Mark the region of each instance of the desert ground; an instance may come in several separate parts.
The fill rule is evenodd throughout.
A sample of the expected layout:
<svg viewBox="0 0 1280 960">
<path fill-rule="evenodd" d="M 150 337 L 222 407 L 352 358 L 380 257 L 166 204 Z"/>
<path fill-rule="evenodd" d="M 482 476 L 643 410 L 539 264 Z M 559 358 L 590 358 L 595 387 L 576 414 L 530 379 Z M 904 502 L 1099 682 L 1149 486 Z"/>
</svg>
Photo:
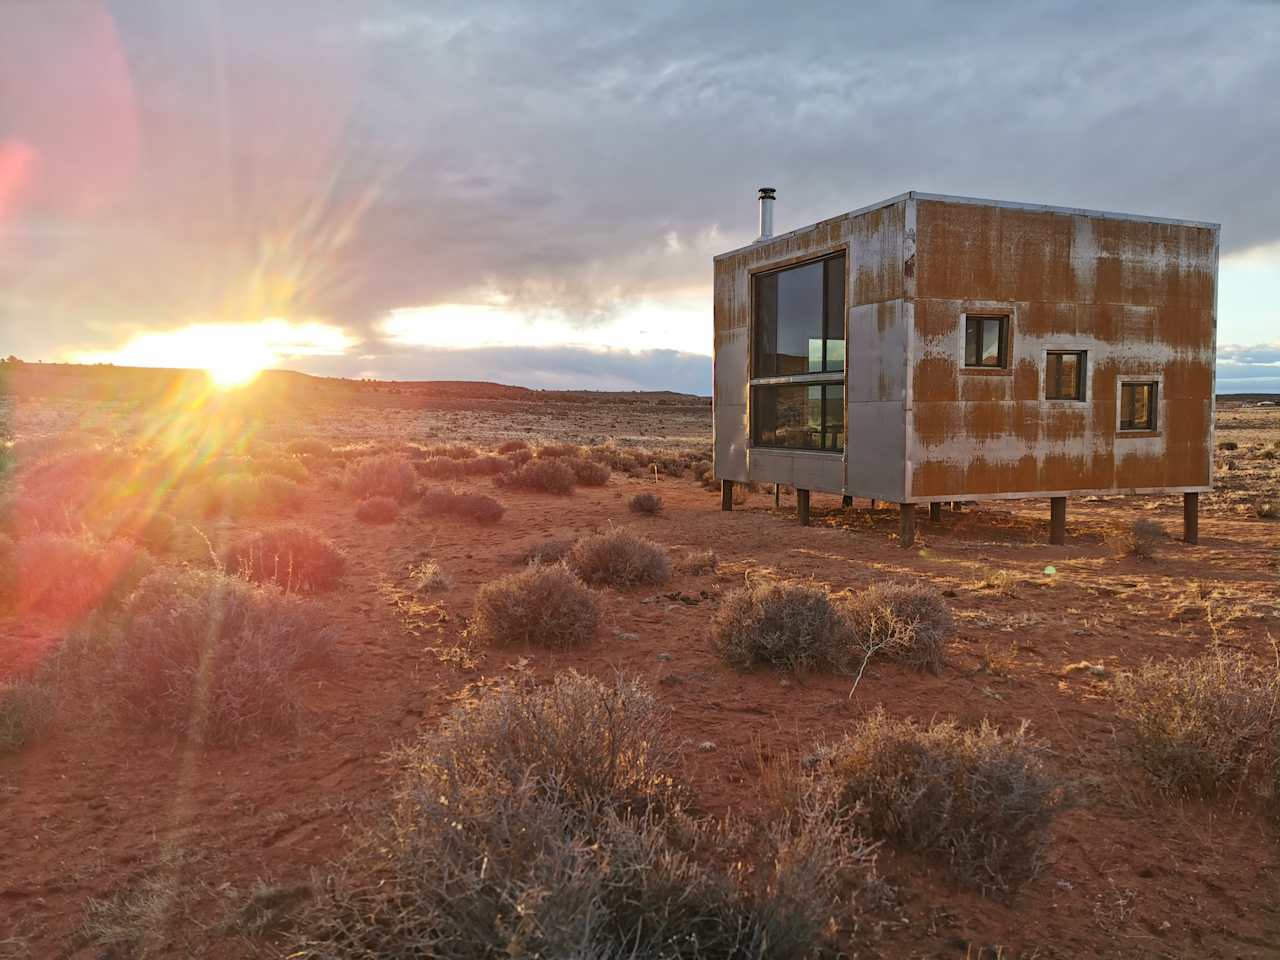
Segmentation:
<svg viewBox="0 0 1280 960">
<path fill-rule="evenodd" d="M 794 779 L 812 775 L 832 746 L 876 716 L 1024 733 L 1046 791 L 1024 828 L 1035 851 L 1014 883 L 985 882 L 950 859 L 853 815 L 839 822 L 867 841 L 847 890 L 837 890 L 822 952 L 867 957 L 1280 957 L 1280 725 L 1274 695 L 1280 671 L 1280 407 L 1219 403 L 1215 490 L 1202 498 L 1199 546 L 1181 543 L 1181 498 L 1084 498 L 1069 502 L 1067 545 L 1047 545 L 1047 501 L 967 504 L 932 524 L 922 507 L 914 547 L 899 545 L 897 510 L 815 494 L 811 527 L 799 527 L 791 491 L 748 490 L 727 514 L 708 475 L 710 403 L 680 395 L 542 394 L 496 387 L 349 385 L 290 393 L 209 394 L 186 382 L 137 395 L 12 387 L 0 403 L 4 467 L 0 691 L 27 704 L 0 742 L 0 957 L 247 957 L 340 955 L 300 952 L 324 900 L 382 868 L 369 837 L 402 793 L 407 743 L 431 744 L 445 721 L 510 688 L 541 689 L 568 670 L 612 685 L 621 674 L 644 683 L 673 748 L 669 774 L 687 787 L 691 818 L 763 831 Z M 867 648 L 838 663 L 732 665 L 712 639 L 718 613 L 739 590 L 796 582 L 840 601 L 887 582 L 928 592 L 947 612 L 933 669 Z M 1222 755 L 1212 783 L 1167 780 L 1141 745 L 1129 679 L 1147 663 L 1199 663 L 1226 657 L 1274 697 L 1239 742 L 1199 744 Z M 590 584 L 598 615 L 588 635 L 558 647 L 495 633 L 478 613 L 483 588 L 525 571 L 531 552 L 552 561 L 579 539 L 619 530 L 653 542 L 670 560 L 669 575 L 630 585 Z M 303 617 L 297 657 L 268 678 L 271 694 L 219 700 L 217 626 L 167 606 L 159 587 L 215 572 L 242 580 L 246 600 Z M 142 676 L 152 662 L 131 637 L 167 642 L 183 627 L 199 636 L 188 688 Z M 236 545 L 283 524 L 315 533 L 334 565 L 255 554 Z M 509 479 L 531 464 L 569 463 L 571 490 L 558 494 Z M 639 493 L 662 498 L 656 513 L 631 508 Z"/>
</svg>

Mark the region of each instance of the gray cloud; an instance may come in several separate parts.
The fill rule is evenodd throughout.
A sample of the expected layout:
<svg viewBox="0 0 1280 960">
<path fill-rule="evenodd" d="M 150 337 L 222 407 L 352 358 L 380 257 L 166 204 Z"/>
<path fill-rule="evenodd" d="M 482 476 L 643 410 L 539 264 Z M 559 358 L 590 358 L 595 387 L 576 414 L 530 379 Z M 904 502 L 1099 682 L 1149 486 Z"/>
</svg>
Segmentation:
<svg viewBox="0 0 1280 960">
<path fill-rule="evenodd" d="M 383 353 L 374 324 L 390 308 L 448 301 L 489 286 L 527 305 L 561 307 L 588 326 L 630 298 L 710 286 L 710 253 L 751 238 L 754 187 L 766 182 L 780 188 L 779 227 L 798 225 L 912 188 L 1222 221 L 1224 253 L 1280 239 L 1280 203 L 1272 168 L 1280 124 L 1280 6 L 1270 3 L 1132 4 L 809 4 L 800 9 L 730 3 L 632 5 L 419 3 L 86 2 L 0 6 L 0 350 L 49 359 L 70 347 L 110 346 L 132 331 L 209 315 L 250 320 L 274 312 L 333 319 L 365 341 L 358 353 Z M 35 151 L 34 173 L 6 207 L 3 160 L 25 143 Z M 352 356 L 334 367 L 354 374 L 368 364 Z"/>
<path fill-rule="evenodd" d="M 1280 341 L 1249 346 L 1231 345 L 1220 346 L 1217 355 L 1217 389 L 1222 393 L 1243 392 L 1280 392 Z"/>
</svg>

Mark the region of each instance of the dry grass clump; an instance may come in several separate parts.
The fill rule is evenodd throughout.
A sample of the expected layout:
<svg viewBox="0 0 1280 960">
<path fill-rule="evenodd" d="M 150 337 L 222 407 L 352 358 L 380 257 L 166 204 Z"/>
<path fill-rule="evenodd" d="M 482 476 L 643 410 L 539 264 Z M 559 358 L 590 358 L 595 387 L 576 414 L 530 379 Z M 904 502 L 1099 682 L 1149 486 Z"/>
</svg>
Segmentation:
<svg viewBox="0 0 1280 960">
<path fill-rule="evenodd" d="M 826 590 L 802 583 L 785 582 L 760 584 L 735 590 L 726 595 L 711 624 L 712 649 L 729 665 L 740 670 L 747 670 L 759 664 L 771 664 L 796 672 L 825 666 L 844 670 L 848 665 L 852 644 L 852 632 L 849 622 L 831 602 Z"/>
<path fill-rule="evenodd" d="M 531 563 L 554 564 L 563 561 L 572 549 L 575 541 L 567 539 L 551 539 L 533 545 L 517 556 L 516 561 L 522 565 Z"/>
<path fill-rule="evenodd" d="M 607 465 L 577 457 L 571 457 L 564 460 L 573 472 L 576 482 L 584 486 L 603 486 L 608 483 L 611 471 Z"/>
<path fill-rule="evenodd" d="M 411 592 L 422 595 L 437 592 L 444 592 L 453 588 L 453 580 L 438 562 L 429 560 L 412 564 L 409 569 L 409 581 Z"/>
<path fill-rule="evenodd" d="M 8 682 L 0 682 L 0 754 L 16 751 L 35 739 L 49 724 L 53 716 L 53 697 L 45 686 L 23 680 Z"/>
<path fill-rule="evenodd" d="M 294 457 L 287 457 L 276 456 L 260 459 L 255 459 L 252 465 L 253 471 L 257 474 L 267 474 L 281 476 L 299 483 L 304 483 L 310 479 L 310 470 L 302 461 Z"/>
<path fill-rule="evenodd" d="M 446 457 L 432 457 L 415 463 L 415 468 L 419 475 L 429 479 L 450 480 L 461 478 L 465 475 L 464 462 Z"/>
<path fill-rule="evenodd" d="M 15 494 L 0 499 L 0 534 L 16 539 L 40 533 L 76 533 L 83 527 L 77 508 L 55 497 L 32 494 Z"/>
<path fill-rule="evenodd" d="M 318 458 L 329 458 L 335 455 L 330 444 L 317 438 L 304 437 L 291 440 L 285 446 L 285 451 L 292 456 L 302 456 Z"/>
<path fill-rule="evenodd" d="M 943 646 L 954 631 L 954 620 L 940 593 L 931 587 L 893 583 L 874 584 L 842 603 L 843 612 L 852 628 L 854 641 L 865 656 L 878 655 L 902 661 L 923 670 L 938 672 L 943 663 Z"/>
<path fill-rule="evenodd" d="M 535 565 L 482 586 L 477 594 L 473 626 L 480 637 L 496 644 L 531 644 L 556 648 L 564 648 L 586 644 L 594 638 L 599 620 L 599 605 L 596 596 L 576 576 L 563 566 L 543 566 Z"/>
<path fill-rule="evenodd" d="M 496 449 L 496 452 L 501 455 L 505 455 L 513 453 L 517 451 L 526 451 L 531 448 L 527 441 L 515 439 L 502 442 Z"/>
<path fill-rule="evenodd" d="M 38 534 L 17 542 L 11 549 L 11 605 L 19 612 L 38 612 L 65 617 L 78 617 L 96 609 L 110 609 L 120 604 L 152 565 L 151 556 L 132 543 L 124 540 L 99 541 L 87 535 Z"/>
<path fill-rule="evenodd" d="M 668 581 L 672 573 L 672 564 L 666 549 L 655 542 L 621 529 L 613 529 L 605 533 L 585 537 L 575 542 L 566 559 L 567 565 L 588 583 L 627 587 L 644 584 L 660 584 Z"/>
<path fill-rule="evenodd" d="M 349 492 L 358 497 L 379 496 L 388 496 L 400 502 L 407 502 L 415 497 L 417 486 L 417 473 L 411 460 L 402 453 L 384 453 L 365 457 L 347 464 L 344 475 L 344 483 Z"/>
<path fill-rule="evenodd" d="M 656 494 L 646 492 L 634 495 L 629 502 L 629 509 L 633 512 L 649 515 L 659 514 L 663 509 L 664 503 L 662 497 Z"/>
<path fill-rule="evenodd" d="M 173 516 L 162 511 L 140 508 L 133 508 L 111 518 L 107 523 L 103 534 L 108 537 L 128 540 L 156 554 L 163 553 L 168 550 L 175 536 L 176 522 Z"/>
<path fill-rule="evenodd" d="M 1234 451 L 1238 449 L 1238 444 L 1233 441 L 1222 441 L 1217 444 L 1217 449 L 1221 451 Z"/>
<path fill-rule="evenodd" d="M 119 634 L 110 646 L 110 675 L 132 712 L 202 741 L 238 742 L 262 731 L 288 729 L 299 711 L 289 678 L 294 669 L 325 656 L 333 645 L 335 630 L 324 613 L 308 602 L 271 587 L 258 587 L 215 571 L 170 567 L 156 570 L 141 583 L 127 607 Z"/>
<path fill-rule="evenodd" d="M 701 551 L 691 551 L 679 563 L 679 571 L 692 575 L 702 575 L 713 572 L 718 568 L 718 556 L 714 550 L 709 549 Z"/>
<path fill-rule="evenodd" d="M 1264 499 L 1258 501 L 1255 506 L 1255 513 L 1257 517 L 1264 519 L 1274 519 L 1280 516 L 1280 495 Z"/>
<path fill-rule="evenodd" d="M 540 446 L 535 450 L 535 456 L 539 459 L 572 458 L 579 457 L 583 451 L 579 446 L 571 444 L 554 443 Z"/>
<path fill-rule="evenodd" d="M 950 721 L 936 721 L 925 727 L 909 719 L 893 719 L 880 708 L 828 750 L 820 776 L 830 779 L 846 807 L 859 809 L 858 821 L 870 835 L 946 862 L 956 880 L 984 891 L 1010 892 L 1037 872 L 1051 820 L 1066 804 L 1066 786 L 1045 767 L 1046 746 L 1030 736 L 1026 724 L 1005 733 L 984 720 L 980 727 L 965 729 Z"/>
<path fill-rule="evenodd" d="M 225 568 L 251 581 L 273 583 L 288 591 L 314 592 L 327 590 L 335 586 L 345 571 L 346 557 L 330 540 L 309 529 L 291 525 L 281 525 L 260 530 L 242 537 L 228 548 L 222 559 Z"/>
<path fill-rule="evenodd" d="M 479 454 L 476 448 L 465 444 L 449 443 L 451 444 L 436 444 L 424 448 L 425 456 L 432 458 L 445 458 L 460 461 L 476 458 Z"/>
<path fill-rule="evenodd" d="M 302 488 L 294 481 L 271 474 L 232 473 L 213 477 L 186 487 L 175 500 L 175 509 L 180 513 L 207 518 L 222 516 L 233 517 L 277 515 L 297 509 L 304 499 Z"/>
<path fill-rule="evenodd" d="M 1207 795 L 1239 785 L 1254 772 L 1272 767 L 1274 776 L 1280 776 L 1280 669 L 1262 670 L 1242 653 L 1219 650 L 1188 660 L 1147 661 L 1135 671 L 1117 676 L 1113 690 L 1121 714 L 1128 722 L 1133 735 L 1132 748 L 1135 759 L 1159 788 L 1169 792 Z"/>
<path fill-rule="evenodd" d="M 424 516 L 446 515 L 459 517 L 479 523 L 497 523 L 505 513 L 505 506 L 495 499 L 486 495 L 455 491 L 442 488 L 437 488 L 423 492 L 420 501 L 421 510 Z"/>
<path fill-rule="evenodd" d="M 565 495 L 572 493 L 576 481 L 576 477 L 571 467 L 561 459 L 536 459 L 525 463 L 510 472 L 495 476 L 494 482 L 500 486 L 540 491 L 554 494 Z"/>
<path fill-rule="evenodd" d="M 491 960 L 498 957 L 633 958 L 637 960 L 795 960 L 826 952 L 857 919 L 849 900 L 874 882 L 874 854 L 828 804 L 804 803 L 756 840 L 762 868 L 744 870 L 746 832 L 687 814 L 670 735 L 652 694 L 641 682 L 621 678 L 611 685 L 570 672 L 547 687 L 507 686 L 453 712 L 438 732 L 399 753 L 405 770 L 391 815 L 367 839 L 364 852 L 311 908 L 288 955 L 310 959 L 429 956 L 449 960 Z"/>
<path fill-rule="evenodd" d="M 386 496 L 370 496 L 362 500 L 357 506 L 355 512 L 356 518 L 367 523 L 382 524 L 394 522 L 398 517 L 400 512 L 399 504 L 394 498 Z"/>
<path fill-rule="evenodd" d="M 1155 558 L 1158 545 L 1168 537 L 1163 526 L 1157 522 L 1146 518 L 1138 518 L 1127 528 L 1112 536 L 1110 540 L 1114 548 L 1129 556 L 1147 560 Z"/>
</svg>

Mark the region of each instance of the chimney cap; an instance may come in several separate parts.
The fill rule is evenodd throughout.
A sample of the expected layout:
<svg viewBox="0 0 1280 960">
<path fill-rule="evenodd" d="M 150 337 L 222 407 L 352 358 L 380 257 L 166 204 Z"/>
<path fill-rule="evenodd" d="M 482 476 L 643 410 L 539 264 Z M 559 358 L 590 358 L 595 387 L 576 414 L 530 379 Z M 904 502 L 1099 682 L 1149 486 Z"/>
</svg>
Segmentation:
<svg viewBox="0 0 1280 960">
<path fill-rule="evenodd" d="M 758 191 L 758 195 L 759 199 L 775 199 L 775 195 L 776 191 L 775 188 L 769 187 L 761 187 Z"/>
</svg>

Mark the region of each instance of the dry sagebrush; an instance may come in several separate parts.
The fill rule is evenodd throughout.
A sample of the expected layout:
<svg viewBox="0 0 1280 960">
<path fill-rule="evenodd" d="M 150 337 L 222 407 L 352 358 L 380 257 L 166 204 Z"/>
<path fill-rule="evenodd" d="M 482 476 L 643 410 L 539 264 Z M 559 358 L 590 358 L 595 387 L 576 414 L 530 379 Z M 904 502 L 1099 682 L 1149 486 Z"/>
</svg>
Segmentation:
<svg viewBox="0 0 1280 960">
<path fill-rule="evenodd" d="M 437 957 L 443 960 L 493 960 L 513 956 L 653 960 L 787 960 L 815 955 L 852 912 L 843 898 L 875 876 L 871 850 L 831 813 L 832 806 L 800 806 L 766 833 L 755 871 L 740 867 L 747 839 L 743 832 L 691 816 L 683 810 L 684 789 L 675 781 L 675 751 L 651 692 L 640 682 L 623 679 L 608 683 L 568 673 L 548 687 L 509 686 L 451 714 L 439 732 L 400 753 L 405 770 L 392 815 L 367 840 L 364 853 L 304 918 L 291 956 L 311 958 Z"/>
<path fill-rule="evenodd" d="M 384 524 L 393 522 L 399 517 L 400 507 L 396 500 L 387 496 L 373 496 L 364 498 L 357 506 L 355 512 L 356 518 L 363 522 L 375 524 Z"/>
<path fill-rule="evenodd" d="M 902 661 L 923 670 L 938 672 L 943 664 L 943 650 L 954 629 L 954 620 L 940 593 L 929 587 L 896 583 L 874 584 L 844 601 L 841 609 L 852 629 L 854 641 L 864 656 L 878 655 Z"/>
<path fill-rule="evenodd" d="M 655 515 L 662 512 L 664 505 L 662 497 L 656 494 L 646 492 L 634 495 L 629 502 L 630 511 L 646 515 Z"/>
<path fill-rule="evenodd" d="M 510 472 L 495 476 L 494 481 L 498 486 L 545 492 L 560 495 L 572 494 L 576 480 L 573 469 L 561 459 L 535 459 L 527 462 Z"/>
<path fill-rule="evenodd" d="M 599 605 L 595 594 L 565 567 L 532 565 L 526 569 L 482 586 L 477 594 L 473 628 L 481 638 L 497 644 L 514 644 L 525 643 L 556 648 L 564 648 L 586 644 L 594 638 L 599 620 Z"/>
<path fill-rule="evenodd" d="M 444 488 L 437 488 L 423 492 L 420 501 L 421 514 L 428 517 L 437 516 L 454 516 L 480 523 L 492 524 L 498 522 L 505 513 L 505 506 L 495 498 L 485 495 L 451 490 Z"/>
<path fill-rule="evenodd" d="M 575 543 L 566 558 L 567 564 L 587 583 L 624 587 L 663 584 L 671 578 L 672 564 L 666 549 L 652 540 L 634 535 L 624 529 L 614 529 L 605 533 L 584 537 Z"/>
<path fill-rule="evenodd" d="M 417 473 L 411 460 L 402 453 L 384 453 L 365 457 L 347 464 L 343 477 L 344 485 L 351 494 L 361 498 L 372 496 L 388 496 L 400 502 L 407 502 L 415 497 L 417 486 Z"/>
<path fill-rule="evenodd" d="M 848 665 L 852 644 L 852 632 L 849 622 L 831 602 L 826 589 L 800 583 L 787 582 L 760 584 L 735 590 L 726 595 L 711 624 L 711 640 L 714 651 L 727 663 L 737 669 L 746 670 L 760 664 L 779 666 L 792 671 L 800 671 L 822 667 L 845 669 Z"/>
<path fill-rule="evenodd" d="M 879 709 L 828 750 L 820 772 L 838 790 L 846 807 L 859 809 L 859 821 L 872 836 L 943 861 L 957 880 L 984 891 L 1011 892 L 1037 872 L 1052 819 L 1066 804 L 1066 787 L 1045 765 L 1046 746 L 1030 736 L 1026 724 L 1006 732 L 984 721 L 977 728 L 964 728 L 951 721 L 937 721 L 926 726 L 909 719 L 893 719 Z"/>
<path fill-rule="evenodd" d="M 7 551 L 12 569 L 0 573 L 0 580 L 7 581 L 10 605 L 19 612 L 36 612 L 65 617 L 78 617 L 97 609 L 109 610 L 119 605 L 152 565 L 150 554 L 125 540 L 99 541 L 87 535 L 38 534 L 19 541 L 6 551 L 0 551 L 0 562 Z"/>
<path fill-rule="evenodd" d="M 0 682 L 0 755 L 18 750 L 36 738 L 48 725 L 52 718 L 54 708 L 52 694 L 46 686 L 25 680 L 16 680 L 7 682 Z"/>
<path fill-rule="evenodd" d="M 237 742 L 264 731 L 288 729 L 299 711 L 290 676 L 296 668 L 323 658 L 333 646 L 335 630 L 324 613 L 307 601 L 270 587 L 259 587 L 217 572 L 170 567 L 157 570 L 142 582 L 130 602 L 114 640 L 97 648 L 111 687 L 121 694 L 131 713 L 202 741 Z"/>
<path fill-rule="evenodd" d="M 1260 667 L 1242 653 L 1219 650 L 1188 660 L 1147 661 L 1135 671 L 1117 676 L 1113 691 L 1121 714 L 1129 724 L 1133 757 L 1158 787 L 1169 792 L 1207 795 L 1237 787 L 1251 775 L 1271 769 L 1273 777 L 1280 776 L 1280 669 Z"/>
<path fill-rule="evenodd" d="M 289 525 L 271 527 L 245 535 L 233 543 L 224 553 L 222 563 L 226 569 L 251 581 L 273 583 L 289 591 L 316 592 L 330 589 L 338 583 L 346 569 L 346 556 L 329 539 L 307 528 Z"/>
<path fill-rule="evenodd" d="M 1145 560 L 1155 559 L 1158 546 L 1168 537 L 1164 527 L 1157 522 L 1146 518 L 1139 518 L 1126 528 L 1112 535 L 1110 540 L 1114 548 L 1126 555 Z"/>
</svg>

